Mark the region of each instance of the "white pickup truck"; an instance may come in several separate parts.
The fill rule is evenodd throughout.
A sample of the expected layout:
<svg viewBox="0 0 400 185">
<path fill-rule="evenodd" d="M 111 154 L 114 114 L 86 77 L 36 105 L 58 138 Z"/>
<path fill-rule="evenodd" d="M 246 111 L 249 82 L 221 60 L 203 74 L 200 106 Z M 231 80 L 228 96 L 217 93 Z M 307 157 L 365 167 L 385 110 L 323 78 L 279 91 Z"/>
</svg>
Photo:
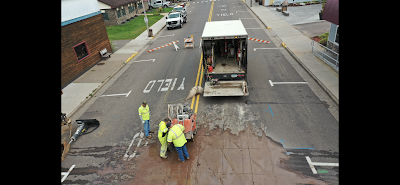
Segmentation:
<svg viewBox="0 0 400 185">
<path fill-rule="evenodd" d="M 164 7 L 164 8 L 168 7 L 172 7 L 173 5 L 169 2 L 171 1 L 167 1 L 163 2 L 162 0 L 157 0 L 153 2 L 151 2 L 150 7 L 153 8 Z"/>
</svg>

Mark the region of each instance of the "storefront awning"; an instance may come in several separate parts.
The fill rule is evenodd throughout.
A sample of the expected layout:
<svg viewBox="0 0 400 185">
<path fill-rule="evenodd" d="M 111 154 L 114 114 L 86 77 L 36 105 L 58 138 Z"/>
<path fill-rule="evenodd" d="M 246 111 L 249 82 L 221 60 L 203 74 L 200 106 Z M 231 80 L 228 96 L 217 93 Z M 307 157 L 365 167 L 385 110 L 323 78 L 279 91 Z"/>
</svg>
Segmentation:
<svg viewBox="0 0 400 185">
<path fill-rule="evenodd" d="M 322 19 L 326 20 L 337 25 L 339 25 L 339 0 L 327 0 L 324 7 L 322 15 Z"/>
</svg>

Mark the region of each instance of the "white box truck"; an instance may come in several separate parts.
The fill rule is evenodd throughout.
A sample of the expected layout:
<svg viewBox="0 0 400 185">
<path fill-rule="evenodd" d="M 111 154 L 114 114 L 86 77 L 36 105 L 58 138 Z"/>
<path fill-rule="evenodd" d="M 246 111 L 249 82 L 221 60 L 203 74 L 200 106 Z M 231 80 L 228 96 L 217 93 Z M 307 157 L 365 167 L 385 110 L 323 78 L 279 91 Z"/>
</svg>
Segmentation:
<svg viewBox="0 0 400 185">
<path fill-rule="evenodd" d="M 203 57 L 203 65 L 205 81 L 203 97 L 215 96 L 248 96 L 249 94 L 247 86 L 247 51 L 248 35 L 241 21 L 242 20 L 231 20 L 227 21 L 218 21 L 206 22 L 201 38 L 201 42 Z"/>
</svg>

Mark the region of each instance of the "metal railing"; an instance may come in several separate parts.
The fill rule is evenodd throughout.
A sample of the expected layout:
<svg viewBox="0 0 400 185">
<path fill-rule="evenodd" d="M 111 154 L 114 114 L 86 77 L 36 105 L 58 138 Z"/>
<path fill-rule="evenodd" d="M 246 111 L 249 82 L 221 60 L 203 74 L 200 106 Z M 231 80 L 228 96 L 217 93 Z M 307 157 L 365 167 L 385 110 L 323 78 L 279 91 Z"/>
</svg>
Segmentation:
<svg viewBox="0 0 400 185">
<path fill-rule="evenodd" d="M 328 48 L 324 46 L 313 40 L 312 40 L 311 44 L 312 48 L 312 53 L 326 63 L 331 66 L 338 71 L 339 71 L 339 54 Z M 316 43 L 317 45 L 314 44 Z M 318 47 L 319 45 L 319 49 Z"/>
</svg>

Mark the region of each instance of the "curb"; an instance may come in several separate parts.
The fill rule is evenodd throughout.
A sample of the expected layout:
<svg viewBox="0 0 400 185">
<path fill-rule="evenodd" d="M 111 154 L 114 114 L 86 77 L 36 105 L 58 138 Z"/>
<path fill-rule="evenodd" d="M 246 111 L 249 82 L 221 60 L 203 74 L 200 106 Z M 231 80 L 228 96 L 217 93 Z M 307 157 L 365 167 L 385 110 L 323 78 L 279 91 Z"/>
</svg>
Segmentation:
<svg viewBox="0 0 400 185">
<path fill-rule="evenodd" d="M 284 47 L 291 55 L 307 72 L 317 83 L 328 95 L 333 101 L 338 107 L 339 105 L 339 101 L 333 94 L 318 78 L 302 63 L 300 59 L 298 59 L 296 55 L 289 49 L 279 37 L 275 34 L 278 39 L 282 41 L 282 44 Z M 244 3 L 247 7 L 247 8 L 251 10 L 251 11 L 259 20 L 259 21 L 263 23 L 265 27 L 271 31 L 272 31 L 272 28 L 268 27 L 259 17 L 246 3 Z"/>
<path fill-rule="evenodd" d="M 75 108 L 67 115 L 65 115 L 69 118 L 70 118 L 83 106 L 92 98 L 96 95 L 96 94 L 111 78 L 115 76 L 115 74 L 119 72 L 125 65 L 141 51 L 150 41 L 150 39 L 139 51 L 131 55 L 131 57 L 130 57 L 112 74 L 104 80 L 102 84 L 98 86 L 96 90 L 90 94 L 92 94 L 92 96 L 90 96 L 84 100 Z M 151 40 L 157 35 L 158 35 L 159 32 L 164 29 L 166 25 L 164 23 L 164 25 L 158 32 L 154 34 L 153 38 Z M 164 15 L 164 17 L 159 20 L 161 20 L 165 17 Z M 146 31 L 145 29 L 144 33 Z"/>
</svg>

